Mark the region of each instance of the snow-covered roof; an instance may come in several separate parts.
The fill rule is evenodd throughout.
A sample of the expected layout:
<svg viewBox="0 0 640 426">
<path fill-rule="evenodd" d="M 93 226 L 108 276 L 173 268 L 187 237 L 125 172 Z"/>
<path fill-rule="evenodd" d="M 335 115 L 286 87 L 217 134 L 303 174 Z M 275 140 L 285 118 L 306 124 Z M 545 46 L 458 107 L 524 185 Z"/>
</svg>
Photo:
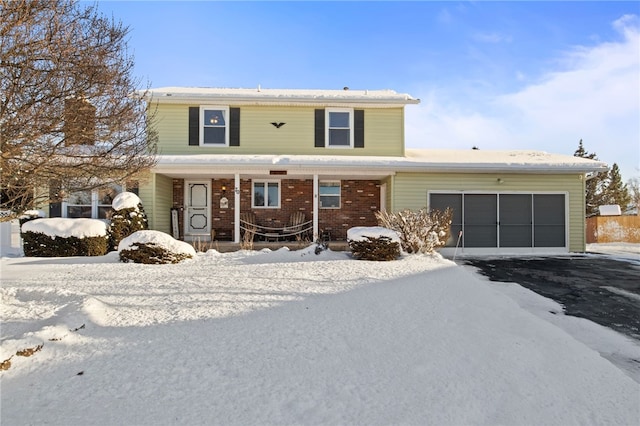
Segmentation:
<svg viewBox="0 0 640 426">
<path fill-rule="evenodd" d="M 144 95 L 146 99 L 164 103 L 187 103 L 222 102 L 226 103 L 271 105 L 275 104 L 292 105 L 348 105 L 385 106 L 394 106 L 410 104 L 417 104 L 421 101 L 408 94 L 398 93 L 392 90 L 353 90 L 346 88 L 342 90 L 283 89 L 266 89 L 258 87 L 249 89 L 243 88 L 174 87 L 165 87 L 139 91 L 139 95 Z"/>
<path fill-rule="evenodd" d="M 248 173 L 276 169 L 286 170 L 291 174 L 306 174 L 333 170 L 337 172 L 344 171 L 377 173 L 412 172 L 501 173 L 586 173 L 607 171 L 606 163 L 574 156 L 536 151 L 452 150 L 407 149 L 404 157 L 325 155 L 239 155 L 235 154 L 171 155 L 160 155 L 154 172 L 168 174 L 175 173 L 210 174 L 214 165 L 217 173 Z"/>
</svg>

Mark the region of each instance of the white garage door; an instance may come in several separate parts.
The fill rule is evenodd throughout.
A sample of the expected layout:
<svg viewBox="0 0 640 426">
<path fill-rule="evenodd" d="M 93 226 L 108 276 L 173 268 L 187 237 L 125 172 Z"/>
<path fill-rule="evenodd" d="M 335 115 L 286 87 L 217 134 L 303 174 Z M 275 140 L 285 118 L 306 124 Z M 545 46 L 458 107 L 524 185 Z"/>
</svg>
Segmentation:
<svg viewBox="0 0 640 426">
<path fill-rule="evenodd" d="M 451 237 L 447 245 L 454 246 L 460 241 L 459 247 L 475 248 L 566 248 L 566 223 L 565 194 L 524 194 L 436 193 L 429 193 L 429 209 L 445 210 L 449 206 L 453 211 L 453 221 L 451 229 Z"/>
</svg>

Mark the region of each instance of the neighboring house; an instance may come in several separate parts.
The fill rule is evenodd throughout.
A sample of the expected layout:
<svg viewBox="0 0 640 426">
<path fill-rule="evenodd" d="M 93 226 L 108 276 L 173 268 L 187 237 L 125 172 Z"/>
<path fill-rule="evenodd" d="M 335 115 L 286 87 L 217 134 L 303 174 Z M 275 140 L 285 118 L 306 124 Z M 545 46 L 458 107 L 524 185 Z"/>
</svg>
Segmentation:
<svg viewBox="0 0 640 426">
<path fill-rule="evenodd" d="M 418 99 L 388 90 L 299 90 L 194 88 L 168 87 L 150 90 L 147 98 L 158 134 L 158 161 L 148 179 L 140 182 L 139 192 L 152 229 L 163 231 L 187 241 L 227 240 L 241 242 L 241 214 L 251 212 L 257 223 L 275 229 L 285 228 L 294 212 L 302 212 L 310 224 L 313 239 L 323 236 L 332 240 L 346 240 L 347 229 L 356 226 L 376 226 L 375 211 L 451 207 L 454 211 L 450 247 L 460 243 L 460 250 L 467 253 L 550 252 L 585 251 L 584 199 L 586 174 L 606 170 L 604 163 L 577 157 L 529 151 L 502 152 L 478 150 L 408 150 L 404 143 L 404 107 L 419 103 Z M 424 141 L 434 145 L 444 143 Z"/>
</svg>

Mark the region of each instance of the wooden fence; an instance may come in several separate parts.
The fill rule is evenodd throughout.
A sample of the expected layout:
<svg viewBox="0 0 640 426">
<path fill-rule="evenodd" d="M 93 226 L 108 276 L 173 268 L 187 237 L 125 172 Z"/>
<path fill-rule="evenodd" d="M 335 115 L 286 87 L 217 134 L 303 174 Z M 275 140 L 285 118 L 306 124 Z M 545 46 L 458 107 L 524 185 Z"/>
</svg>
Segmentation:
<svg viewBox="0 0 640 426">
<path fill-rule="evenodd" d="M 586 243 L 606 243 L 615 242 L 640 243 L 640 216 L 595 216 L 586 219 Z"/>
</svg>

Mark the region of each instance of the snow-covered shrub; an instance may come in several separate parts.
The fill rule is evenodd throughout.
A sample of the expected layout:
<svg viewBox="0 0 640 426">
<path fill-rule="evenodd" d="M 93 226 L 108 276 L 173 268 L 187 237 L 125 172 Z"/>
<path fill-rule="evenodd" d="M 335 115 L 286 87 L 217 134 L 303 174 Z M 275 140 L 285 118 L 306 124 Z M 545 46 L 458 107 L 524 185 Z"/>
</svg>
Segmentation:
<svg viewBox="0 0 640 426">
<path fill-rule="evenodd" d="M 354 227 L 347 230 L 347 240 L 352 254 L 356 259 L 363 260 L 383 261 L 396 260 L 400 255 L 400 241 L 396 232 L 392 230 L 382 227 Z"/>
<path fill-rule="evenodd" d="M 108 250 L 108 244 L 107 227 L 104 221 L 96 219 L 85 219 L 50 218 L 30 220 L 21 226 L 21 236 L 23 240 L 23 248 L 25 256 L 44 257 L 90 256 L 101 256 L 106 254 Z"/>
<path fill-rule="evenodd" d="M 118 249 L 120 261 L 148 264 L 172 264 L 177 263 L 195 256 L 196 252 L 192 245 L 181 241 L 176 240 L 169 235 L 159 231 L 145 230 L 135 232 L 122 240 L 119 244 Z"/>
<path fill-rule="evenodd" d="M 22 225 L 27 222 L 34 219 L 43 218 L 46 216 L 43 210 L 27 210 L 18 217 L 18 218 L 20 225 Z"/>
<path fill-rule="evenodd" d="M 111 223 L 108 230 L 109 236 L 109 245 L 111 250 L 116 250 L 120 242 L 125 238 L 137 231 L 148 229 L 148 221 L 139 197 L 131 192 L 124 192 L 117 195 L 112 202 L 112 208 Z"/>
<path fill-rule="evenodd" d="M 445 245 L 449 237 L 452 218 L 453 213 L 451 209 L 444 210 L 446 211 L 421 209 L 417 211 L 407 210 L 391 213 L 382 211 L 376 212 L 376 217 L 379 221 L 379 225 L 396 231 L 399 235 L 402 248 L 406 253 L 424 253 L 428 254 L 433 253 L 436 249 Z"/>
</svg>

